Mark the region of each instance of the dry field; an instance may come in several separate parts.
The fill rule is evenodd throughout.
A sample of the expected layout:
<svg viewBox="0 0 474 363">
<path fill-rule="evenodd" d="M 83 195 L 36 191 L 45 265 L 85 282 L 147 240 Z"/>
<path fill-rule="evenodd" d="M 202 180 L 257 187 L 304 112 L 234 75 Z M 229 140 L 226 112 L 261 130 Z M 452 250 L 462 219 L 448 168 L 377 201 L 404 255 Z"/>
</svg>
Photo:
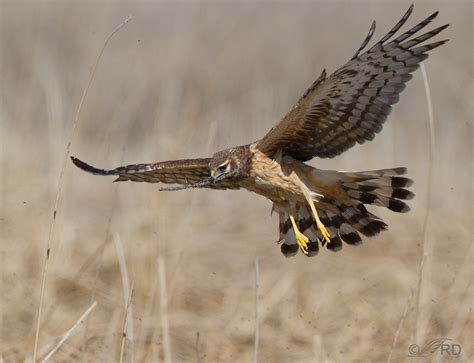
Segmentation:
<svg viewBox="0 0 474 363">
<path fill-rule="evenodd" d="M 433 102 L 435 150 L 430 162 L 430 132 L 426 95 L 421 71 L 417 71 L 380 135 L 372 142 L 356 147 L 334 160 L 312 160 L 312 166 L 355 171 L 407 165 L 416 195 L 409 215 L 377 210 L 390 226 L 390 230 L 356 248 L 347 245 L 339 252 L 322 251 L 317 257 L 284 259 L 277 245 L 278 223 L 268 201 L 244 191 L 223 192 L 200 190 L 160 193 L 156 184 L 119 183 L 85 174 L 66 160 L 68 142 L 71 154 L 102 167 L 189 157 L 208 156 L 217 150 L 252 141 L 262 136 L 290 107 L 325 67 L 330 73 L 352 56 L 375 18 L 378 26 L 375 38 L 380 38 L 409 7 L 407 1 L 272 2 L 220 2 L 0 1 L 0 273 L 0 362 L 32 361 L 40 304 L 42 308 L 36 358 L 44 359 L 70 327 L 77 326 L 48 362 L 248 362 L 254 360 L 256 322 L 259 326 L 258 362 L 381 362 L 474 361 L 473 278 L 472 268 L 473 204 L 473 2 L 417 2 L 409 26 L 438 9 L 441 13 L 433 26 L 452 23 L 438 39 L 451 38 L 448 44 L 434 51 L 425 63 Z M 463 348 L 459 356 L 436 353 L 423 357 L 408 357 L 410 344 L 424 345 L 437 338 L 448 338 Z M 113 35 L 95 67 L 106 38 L 130 13 L 135 17 Z M 255 259 L 259 258 L 258 301 L 256 305 Z M 97 70 L 79 111 L 81 100 L 93 71 Z"/>
</svg>

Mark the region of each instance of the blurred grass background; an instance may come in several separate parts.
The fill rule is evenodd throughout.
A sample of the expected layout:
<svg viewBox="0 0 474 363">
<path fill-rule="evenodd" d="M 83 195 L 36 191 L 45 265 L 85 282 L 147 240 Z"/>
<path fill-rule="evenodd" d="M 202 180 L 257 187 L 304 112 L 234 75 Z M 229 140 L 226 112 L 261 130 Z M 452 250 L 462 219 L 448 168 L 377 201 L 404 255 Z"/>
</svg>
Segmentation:
<svg viewBox="0 0 474 363">
<path fill-rule="evenodd" d="M 388 361 L 416 361 L 408 356 L 408 346 L 447 336 L 462 345 L 464 354 L 455 361 L 473 361 L 472 270 L 473 191 L 472 186 L 473 2 L 417 2 L 408 27 L 439 9 L 440 16 L 431 27 L 452 23 L 437 39 L 451 38 L 450 43 L 432 52 L 426 64 L 434 107 L 436 144 L 431 191 L 428 187 L 429 133 L 427 105 L 421 72 L 417 71 L 380 135 L 374 140 L 332 160 L 312 160 L 312 166 L 356 171 L 407 165 L 417 196 L 411 203 L 412 213 L 403 216 L 375 209 L 389 224 L 391 230 L 357 248 L 346 246 L 337 254 L 324 250 L 316 258 L 283 258 L 276 243 L 279 223 L 270 214 L 271 203 L 244 191 L 224 192 L 201 190 L 159 194 L 157 185 L 122 183 L 86 175 L 67 162 L 51 247 L 37 355 L 42 359 L 94 301 L 99 304 L 75 333 L 49 361 L 119 361 L 126 306 L 114 235 L 122 241 L 130 282 L 134 282 L 132 305 L 133 346 L 125 350 L 125 359 L 141 362 L 165 360 L 163 323 L 169 322 L 169 349 L 174 362 L 240 362 L 253 360 L 255 320 L 255 256 L 260 260 L 259 318 L 260 322 L 260 362 Z M 346 62 L 360 45 L 373 19 L 377 19 L 376 41 L 400 18 L 410 3 L 405 1 L 277 2 L 130 2 L 0 1 L 0 248 L 1 282 L 0 361 L 14 362 L 32 358 L 47 242 L 62 165 L 77 109 L 99 52 L 110 32 L 131 13 L 135 16 L 108 44 L 88 93 L 72 140 L 72 154 L 100 167 L 210 155 L 217 150 L 259 139 L 292 105 L 325 67 L 330 73 Z M 167 309 L 160 309 L 159 258 L 165 270 Z M 429 212 L 426 236 L 422 225 Z"/>
</svg>

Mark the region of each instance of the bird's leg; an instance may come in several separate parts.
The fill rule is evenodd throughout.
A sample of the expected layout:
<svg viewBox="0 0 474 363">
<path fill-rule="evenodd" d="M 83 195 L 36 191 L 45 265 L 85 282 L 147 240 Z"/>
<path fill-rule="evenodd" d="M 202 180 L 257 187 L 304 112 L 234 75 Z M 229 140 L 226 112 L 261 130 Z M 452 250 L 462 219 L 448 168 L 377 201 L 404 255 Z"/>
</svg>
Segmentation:
<svg viewBox="0 0 474 363">
<path fill-rule="evenodd" d="M 307 255 L 308 253 L 308 249 L 307 244 L 309 241 L 308 237 L 307 237 L 301 232 L 299 230 L 295 221 L 294 217 L 290 214 L 290 220 L 292 224 L 295 237 L 296 241 L 298 244 L 302 252 Z"/>
<path fill-rule="evenodd" d="M 319 218 L 316 208 L 313 201 L 310 201 L 310 207 L 318 229 L 321 233 L 324 239 L 327 243 L 330 243 L 330 235 L 328 231 L 324 225 Z"/>
<path fill-rule="evenodd" d="M 309 205 L 318 229 L 321 233 L 324 240 L 328 243 L 330 243 L 330 235 L 328 231 L 324 225 L 321 221 L 319 217 L 313 200 L 305 193 L 304 194 L 305 196 Z"/>
</svg>

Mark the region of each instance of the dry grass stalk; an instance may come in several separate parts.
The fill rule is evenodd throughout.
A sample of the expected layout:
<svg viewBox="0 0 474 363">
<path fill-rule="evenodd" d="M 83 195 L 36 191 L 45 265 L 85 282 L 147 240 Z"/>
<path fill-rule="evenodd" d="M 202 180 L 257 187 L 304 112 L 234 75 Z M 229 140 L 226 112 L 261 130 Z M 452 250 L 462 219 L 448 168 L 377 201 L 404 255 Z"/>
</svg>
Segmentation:
<svg viewBox="0 0 474 363">
<path fill-rule="evenodd" d="M 196 357 L 196 362 L 199 363 L 201 362 L 200 355 L 200 334 L 198 331 L 196 334 L 196 343 L 195 347 Z"/>
<path fill-rule="evenodd" d="M 127 353 L 128 361 L 131 362 L 133 361 L 133 337 L 128 336 L 129 327 L 133 324 L 129 324 L 129 320 L 132 320 L 131 314 L 132 300 L 134 289 L 134 281 L 132 281 L 132 286 L 131 286 L 127 304 L 126 303 L 126 308 L 123 328 L 122 333 L 122 341 L 121 346 L 120 357 L 119 362 L 122 363 L 124 354 L 125 346 L 125 342 L 127 342 Z"/>
<path fill-rule="evenodd" d="M 156 346 L 154 343 L 158 334 L 157 329 L 153 329 L 149 338 L 149 343 L 147 347 L 146 342 L 143 347 L 144 351 L 142 353 L 140 358 L 135 358 L 143 362 L 147 362 L 153 358 L 153 361 L 158 363 L 157 361 L 158 357 L 158 353 L 154 351 Z M 158 284 L 158 279 L 152 279 L 152 285 L 150 291 L 149 298 L 146 299 L 145 305 L 143 309 L 143 316 L 148 317 L 155 316 L 154 311 L 154 307 L 156 300 L 157 296 Z M 137 335 L 136 341 L 139 342 L 144 340 L 147 341 L 147 339 L 141 339 L 140 330 Z M 142 329 L 141 333 L 142 335 L 146 334 Z M 136 351 L 139 349 L 136 347 Z"/>
<path fill-rule="evenodd" d="M 48 239 L 48 244 L 45 261 L 43 266 L 41 284 L 40 300 L 37 315 L 36 329 L 35 336 L 35 340 L 33 354 L 33 362 L 36 362 L 37 353 L 39 338 L 39 334 L 41 321 L 42 307 L 43 309 L 44 294 L 46 279 L 46 277 L 49 265 L 50 249 L 49 245 L 51 243 Z M 53 217 L 53 225 L 55 220 L 56 212 L 54 212 Z"/>
<path fill-rule="evenodd" d="M 259 261 L 258 257 L 256 257 L 255 262 L 255 333 L 254 354 L 253 359 L 254 363 L 258 363 L 258 358 L 259 338 L 259 301 L 258 297 L 259 293 Z"/>
<path fill-rule="evenodd" d="M 417 289 L 412 291 L 406 305 L 395 334 L 393 343 L 387 359 L 387 363 L 390 363 L 395 348 L 398 342 L 399 336 L 413 299 L 415 292 L 417 293 L 416 312 L 417 321 L 415 335 L 416 341 L 420 342 L 420 331 L 419 327 L 420 323 L 419 315 L 421 291 L 423 287 L 423 281 L 424 267 L 427 256 L 426 250 L 426 246 L 428 243 L 428 224 L 430 215 L 431 203 L 432 178 L 435 146 L 434 119 L 431 95 L 426 69 L 422 62 L 421 68 L 427 103 L 430 137 L 430 144 L 428 170 L 428 180 L 426 213 L 425 213 L 423 225 L 423 234 L 422 255 L 419 267 Z"/>
<path fill-rule="evenodd" d="M 433 184 L 433 167 L 435 147 L 434 118 L 431 95 L 426 69 L 423 63 L 421 63 L 421 69 L 425 91 L 427 104 L 430 136 L 430 144 L 428 170 L 427 193 L 426 211 L 423 224 L 422 260 L 420 263 L 420 269 L 419 282 L 417 292 L 416 314 L 415 341 L 420 343 L 423 339 L 423 335 L 425 327 L 421 328 L 422 323 L 424 323 L 420 317 L 420 306 L 426 287 L 424 283 L 425 266 L 426 258 L 432 252 L 432 247 L 428 237 L 428 226 L 431 214 L 431 204 Z"/>
<path fill-rule="evenodd" d="M 52 241 L 56 220 L 57 212 L 62 193 L 63 180 L 66 167 L 70 153 L 71 144 L 75 134 L 75 132 L 85 99 L 89 90 L 97 70 L 100 61 L 108 43 L 115 33 L 121 29 L 125 25 L 134 17 L 129 16 L 113 30 L 106 39 L 96 60 L 89 79 L 80 101 L 68 140 L 63 160 L 59 177 L 57 191 L 53 211 L 53 216 L 49 231 L 46 251 L 46 256 L 43 267 L 40 296 L 40 300 L 38 308 L 35 337 L 33 356 L 33 362 L 36 362 L 42 311 L 44 299 L 44 291 L 45 287 Z"/>
<path fill-rule="evenodd" d="M 162 329 L 163 341 L 164 359 L 165 363 L 171 363 L 172 360 L 171 355 L 170 339 L 169 328 L 169 324 L 167 312 L 167 300 L 168 302 L 166 286 L 165 263 L 163 257 L 158 257 L 158 270 L 160 293 L 160 310 Z"/>
<path fill-rule="evenodd" d="M 123 247 L 119 233 L 114 233 L 114 244 L 116 249 L 117 257 L 119 263 L 120 271 L 122 279 L 122 285 L 124 301 L 124 305 L 126 309 L 126 317 L 133 321 L 133 312 L 132 307 L 130 304 L 130 300 L 132 292 L 130 288 L 129 280 L 129 276 L 124 253 Z M 125 324 L 124 326 L 127 330 L 125 335 L 123 335 L 127 337 L 127 344 L 128 352 L 133 352 L 133 343 L 134 339 L 133 328 L 133 324 Z"/>
<path fill-rule="evenodd" d="M 95 300 L 91 305 L 76 322 L 62 337 L 49 353 L 48 353 L 42 361 L 44 363 L 48 361 L 53 355 L 66 341 L 76 330 L 79 326 L 85 320 L 95 307 L 98 304 Z"/>
</svg>

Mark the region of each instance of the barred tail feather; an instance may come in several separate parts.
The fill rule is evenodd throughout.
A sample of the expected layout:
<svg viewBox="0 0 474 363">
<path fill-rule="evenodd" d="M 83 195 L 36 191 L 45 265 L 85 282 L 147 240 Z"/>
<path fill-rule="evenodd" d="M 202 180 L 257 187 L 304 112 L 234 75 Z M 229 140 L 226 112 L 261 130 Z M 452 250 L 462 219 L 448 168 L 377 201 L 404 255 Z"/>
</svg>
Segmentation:
<svg viewBox="0 0 474 363">
<path fill-rule="evenodd" d="M 322 200 L 336 208 L 334 212 L 325 211 L 320 209 L 318 213 L 322 222 L 331 233 L 331 242 L 326 245 L 327 248 L 334 251 L 339 251 L 342 247 L 341 240 L 347 244 L 356 246 L 362 243 L 361 234 L 367 237 L 375 236 L 388 228 L 387 224 L 378 217 L 367 210 L 363 204 L 359 203 L 354 206 L 347 206 L 334 199 L 329 198 Z M 340 240 L 333 244 L 333 234 L 338 236 Z"/>
<path fill-rule="evenodd" d="M 316 227 L 312 214 L 306 205 L 291 206 L 292 213 L 295 217 L 299 230 L 309 238 L 308 251 L 308 256 L 313 256 L 317 254 L 321 245 L 333 251 L 338 251 L 342 248 L 343 242 L 350 245 L 358 245 L 362 243 L 361 235 L 368 237 L 375 236 L 388 228 L 387 224 L 367 209 L 364 205 L 372 205 L 384 207 L 396 212 L 406 212 L 410 209 L 403 200 L 413 199 L 414 194 L 406 188 L 413 184 L 413 180 L 400 176 L 406 173 L 406 168 L 394 168 L 381 170 L 358 172 L 349 172 L 317 171 L 319 178 L 323 175 L 329 180 L 338 184 L 352 203 L 343 202 L 333 196 L 325 196 L 315 204 L 320 218 L 330 235 L 330 243 L 325 242 L 320 232 Z M 299 248 L 295 238 L 289 215 L 285 210 L 279 210 L 280 220 L 280 233 L 281 251 L 287 258 L 296 255 Z"/>
<path fill-rule="evenodd" d="M 307 244 L 308 250 L 308 256 L 314 256 L 318 254 L 319 250 L 319 245 L 322 239 L 322 235 L 316 229 L 310 211 L 304 206 L 298 206 L 300 205 L 294 207 L 298 229 L 309 238 L 309 243 Z M 292 257 L 298 252 L 299 247 L 296 241 L 292 225 L 290 220 L 289 215 L 286 211 L 279 210 L 279 215 L 280 221 L 279 226 L 280 232 L 279 243 L 281 243 L 281 251 L 285 257 Z"/>
<path fill-rule="evenodd" d="M 298 245 L 295 239 L 291 223 L 289 216 L 286 212 L 281 211 L 279 214 L 279 228 L 280 234 L 278 243 L 281 243 L 281 251 L 285 257 L 291 257 L 295 255 L 298 251 Z"/>
<path fill-rule="evenodd" d="M 404 213 L 410 210 L 409 206 L 401 200 L 408 200 L 413 199 L 414 193 L 405 188 L 411 186 L 414 182 L 410 179 L 398 176 L 406 173 L 406 168 L 393 168 L 373 171 L 363 172 L 340 173 L 346 176 L 339 181 L 341 187 L 347 194 L 350 198 L 357 202 L 364 204 L 370 204 L 387 208 L 393 211 Z"/>
<path fill-rule="evenodd" d="M 332 212 L 319 211 L 329 220 L 325 224 L 337 229 L 342 240 L 348 244 L 357 245 L 362 242 L 360 234 L 369 237 L 375 236 L 389 227 L 378 217 L 367 210 L 366 205 L 373 205 L 387 208 L 393 211 L 404 213 L 410 210 L 409 206 L 402 200 L 411 200 L 415 195 L 406 188 L 413 184 L 413 180 L 400 176 L 406 174 L 406 168 L 392 168 L 372 171 L 356 172 L 337 172 L 337 183 L 352 201 L 352 205 L 348 205 L 332 197 L 326 197 L 320 202 L 336 209 Z"/>
</svg>

